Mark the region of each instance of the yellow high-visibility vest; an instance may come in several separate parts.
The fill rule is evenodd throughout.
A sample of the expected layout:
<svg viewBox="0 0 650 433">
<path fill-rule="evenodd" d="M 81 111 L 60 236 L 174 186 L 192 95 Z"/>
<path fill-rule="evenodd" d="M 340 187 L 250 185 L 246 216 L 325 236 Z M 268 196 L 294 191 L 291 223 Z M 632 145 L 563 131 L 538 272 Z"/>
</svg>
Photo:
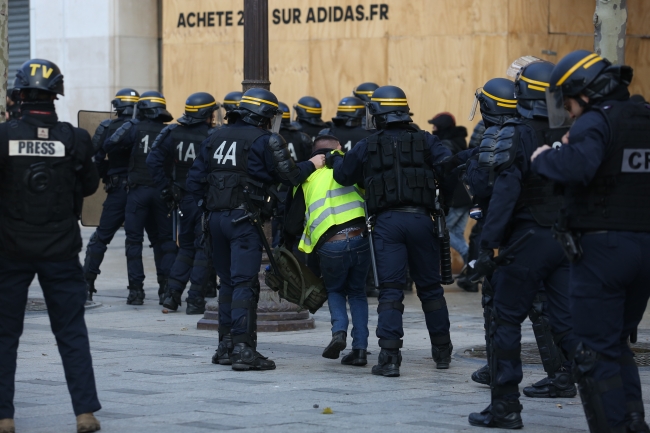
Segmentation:
<svg viewBox="0 0 650 433">
<path fill-rule="evenodd" d="M 333 170 L 324 167 L 312 173 L 302 185 L 306 207 L 305 220 L 305 227 L 298 248 L 305 253 L 311 253 L 322 235 L 333 226 L 343 224 L 357 218 L 365 218 L 363 191 L 357 186 L 342 186 L 334 180 Z M 297 186 L 293 192 L 297 191 Z"/>
</svg>

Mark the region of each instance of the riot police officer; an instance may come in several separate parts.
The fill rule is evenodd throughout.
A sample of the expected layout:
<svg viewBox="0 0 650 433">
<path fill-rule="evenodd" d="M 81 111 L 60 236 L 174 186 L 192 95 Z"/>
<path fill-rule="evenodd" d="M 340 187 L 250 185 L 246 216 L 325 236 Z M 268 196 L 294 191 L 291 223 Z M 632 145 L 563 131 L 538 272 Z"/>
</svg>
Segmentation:
<svg viewBox="0 0 650 433">
<path fill-rule="evenodd" d="M 268 130 L 273 124 L 273 130 L 277 131 L 282 116 L 277 99 L 270 91 L 254 87 L 245 92 L 238 108 L 228 113 L 228 125 L 215 131 L 204 143 L 199 157 L 194 162 L 186 182 L 187 188 L 199 206 L 210 212 L 209 223 L 213 249 L 214 265 L 221 282 L 219 294 L 219 346 L 212 362 L 231 366 L 234 371 L 275 369 L 275 363 L 257 352 L 256 312 L 259 289 L 258 275 L 261 264 L 263 237 L 259 219 L 268 217 L 272 207 L 270 200 L 274 183 L 282 182 L 294 186 L 299 184 L 324 163 L 324 158 L 321 154 L 305 162 L 294 163 L 281 136 Z"/>
<path fill-rule="evenodd" d="M 438 369 L 448 369 L 453 349 L 449 331 L 450 327 L 448 311 L 441 282 L 440 267 L 440 250 L 431 214 L 436 205 L 437 188 L 436 184 L 437 174 L 433 165 L 452 154 L 438 139 L 427 132 L 412 130 L 406 94 L 399 88 L 394 86 L 382 86 L 374 92 L 368 106 L 368 114 L 378 131 L 360 142 L 342 157 L 330 154 L 328 166 L 333 166 L 335 180 L 342 185 L 364 184 L 368 214 L 376 218 L 373 234 L 380 291 L 379 297 L 377 335 L 381 349 L 378 365 L 373 367 L 372 373 L 389 377 L 399 377 L 403 331 L 402 320 L 404 292 L 403 288 L 406 283 L 406 268 L 408 264 L 420 298 L 432 344 L 432 355 Z"/>
<path fill-rule="evenodd" d="M 337 137 L 342 146 L 342 150 L 347 152 L 361 140 L 372 134 L 362 124 L 365 114 L 366 109 L 364 101 L 356 97 L 352 97 L 348 96 L 341 99 L 337 108 L 336 116 L 332 118 L 332 126 L 321 131 L 322 134 L 331 135 Z"/>
<path fill-rule="evenodd" d="M 573 397 L 577 393 L 569 373 L 563 363 L 565 357 L 569 357 L 577 344 L 572 332 L 568 298 L 569 264 L 560 246 L 553 238 L 551 228 L 562 201 L 554 193 L 554 185 L 531 172 L 528 160 L 535 150 L 546 143 L 558 142 L 567 130 L 549 128 L 545 94 L 554 65 L 544 61 L 534 61 L 520 69 L 515 81 L 515 100 L 501 100 L 502 104 L 515 103 L 519 117 L 506 121 L 491 145 L 480 148 L 478 164 L 489 172 L 489 178 L 494 180 L 488 213 L 482 232 L 479 257 L 474 270 L 484 275 L 494 272 L 493 249 L 501 247 L 506 248 L 530 231 L 535 231 L 531 239 L 511 252 L 514 262 L 505 265 L 496 270 L 493 283 L 494 295 L 488 334 L 491 346 L 489 363 L 491 382 L 491 405 L 482 412 L 469 414 L 469 423 L 475 426 L 510 428 L 522 428 L 518 386 L 523 376 L 520 354 L 521 324 L 530 314 L 543 365 L 548 377 L 523 391 L 528 397 Z M 535 300 L 542 285 L 548 300 L 548 317 L 542 314 L 547 303 Z"/>
<path fill-rule="evenodd" d="M 78 258 L 82 243 L 78 222 L 84 197 L 95 193 L 99 183 L 99 176 L 92 160 L 93 150 L 89 134 L 85 131 L 58 120 L 54 104 L 57 95 L 64 95 L 63 77 L 57 65 L 47 60 L 31 59 L 24 63 L 17 72 L 15 85 L 20 91 L 22 117 L 0 125 L 0 271 L 0 302 L 3 308 L 0 320 L 0 431 L 14 432 L 14 383 L 18 343 L 22 332 L 29 285 L 37 274 L 48 308 L 48 313 L 63 365 L 79 432 L 94 432 L 101 428 L 93 413 L 101 408 L 97 395 L 84 313 L 86 290 L 82 268 Z"/>
<path fill-rule="evenodd" d="M 303 132 L 310 136 L 312 140 L 318 135 L 322 129 L 328 126 L 322 119 L 322 106 L 320 102 L 317 98 L 309 96 L 305 96 L 299 99 L 298 103 L 293 106 L 296 113 L 296 120 L 295 125 Z"/>
<path fill-rule="evenodd" d="M 88 289 L 88 299 L 92 300 L 93 293 L 96 293 L 95 280 L 101 272 L 99 269 L 108 246 L 115 234 L 123 224 L 127 198 L 127 177 L 128 165 L 131 149 L 116 149 L 107 156 L 102 146 L 105 140 L 113 134 L 124 122 L 133 117 L 135 106 L 139 98 L 139 94 L 135 89 L 126 88 L 118 91 L 111 103 L 117 115 L 116 119 L 107 119 L 101 122 L 97 128 L 92 138 L 93 148 L 95 152 L 93 159 L 104 182 L 104 188 L 107 193 L 106 199 L 103 204 L 99 225 L 88 242 L 84 264 L 84 276 Z"/>
<path fill-rule="evenodd" d="M 143 239 L 145 228 L 156 252 L 156 247 L 160 248 L 160 258 L 156 262 L 159 288 L 158 292 L 159 302 L 162 306 L 167 277 L 175 259 L 177 248 L 173 240 L 171 218 L 168 218 L 169 210 L 154 182 L 146 164 L 146 159 L 155 139 L 168 122 L 172 120 L 172 116 L 166 109 L 166 102 L 163 95 L 155 91 L 148 91 L 141 95 L 136 107 L 143 120 L 134 119 L 128 120 L 111 136 L 104 142 L 104 150 L 109 153 L 122 149 L 131 149 L 128 174 L 128 191 L 125 218 L 126 241 L 125 246 L 129 282 L 127 304 L 132 305 L 142 305 L 145 296 L 143 284 L 145 278 L 142 260 Z M 152 222 L 156 233 L 152 234 L 147 227 Z"/>
<path fill-rule="evenodd" d="M 365 103 L 369 102 L 375 90 L 380 87 L 376 83 L 372 82 L 364 82 L 359 85 L 353 89 L 353 96 L 361 100 Z"/>
<path fill-rule="evenodd" d="M 238 108 L 242 97 L 243 93 L 239 91 L 233 91 L 225 95 L 222 106 L 226 112 L 226 114 Z"/>
<path fill-rule="evenodd" d="M 279 107 L 282 112 L 282 119 L 280 127 L 279 134 L 286 140 L 287 146 L 292 158 L 295 162 L 300 162 L 308 160 L 312 152 L 312 138 L 307 134 L 301 131 L 300 127 L 292 123 L 290 119 L 290 110 L 288 106 L 282 102 L 279 102 Z"/>
<path fill-rule="evenodd" d="M 199 242 L 202 231 L 201 218 L 202 214 L 190 194 L 186 193 L 186 180 L 189 170 L 200 151 L 201 144 L 211 132 L 212 116 L 219 107 L 213 96 L 204 92 L 191 94 L 186 100 L 184 115 L 179 119 L 177 124 L 170 124 L 163 129 L 154 142 L 146 161 L 156 186 L 161 192 L 163 198 L 167 203 L 180 227 L 178 237 L 179 250 L 169 274 L 163 306 L 175 312 L 181 304 L 181 297 L 188 280 L 191 283 L 186 301 L 186 314 L 203 314 L 205 310 L 204 288 L 209 277 L 208 260 Z M 171 175 L 165 168 L 172 164 Z"/>
<path fill-rule="evenodd" d="M 650 106 L 630 101 L 628 88 L 633 76 L 632 67 L 615 65 L 595 53 L 581 50 L 568 54 L 554 68 L 550 79 L 548 112 L 551 127 L 564 125 L 568 113 L 575 120 L 565 141 L 569 144 L 558 147 L 542 146 L 531 156 L 533 172 L 565 186 L 566 206 L 560 214 L 555 230 L 571 262 L 570 285 L 570 308 L 575 336 L 579 342 L 575 353 L 573 370 L 591 433 L 612 432 L 650 432 L 644 420 L 644 410 L 639 375 L 628 340 L 641 320 L 650 296 L 650 265 L 650 211 L 647 203 L 650 195 Z"/>
</svg>

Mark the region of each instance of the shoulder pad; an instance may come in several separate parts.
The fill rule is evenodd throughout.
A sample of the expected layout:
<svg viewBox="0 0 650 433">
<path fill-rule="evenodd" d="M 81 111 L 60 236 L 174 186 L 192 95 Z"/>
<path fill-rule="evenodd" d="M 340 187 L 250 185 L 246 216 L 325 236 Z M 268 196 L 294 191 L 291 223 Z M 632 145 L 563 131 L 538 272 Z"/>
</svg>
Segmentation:
<svg viewBox="0 0 650 433">
<path fill-rule="evenodd" d="M 320 131 L 319 130 L 319 135 L 334 135 L 331 130 L 331 128 L 327 127 L 329 128 L 325 128 Z"/>
<path fill-rule="evenodd" d="M 268 143 L 268 144 L 271 149 L 271 150 L 276 151 L 283 149 L 281 148 L 286 148 L 287 145 L 285 140 L 281 135 L 274 133 L 272 133 L 269 138 Z"/>
<path fill-rule="evenodd" d="M 129 119 L 120 126 L 116 131 L 110 138 L 110 142 L 115 143 L 120 142 L 123 136 L 135 125 L 139 123 L 139 119 Z"/>
<path fill-rule="evenodd" d="M 518 145 L 517 132 L 515 126 L 511 124 L 506 124 L 499 132 L 496 138 L 496 142 L 494 151 L 494 155 L 492 160 L 492 164 L 497 171 L 502 171 L 511 165 L 514 161 Z"/>
<path fill-rule="evenodd" d="M 99 125 L 96 129 L 91 141 L 92 141 L 93 148 L 95 152 L 98 151 L 102 144 L 102 136 L 107 128 L 111 123 L 112 119 L 104 119 Z"/>
<path fill-rule="evenodd" d="M 100 124 L 100 126 L 103 126 L 104 128 L 109 126 L 114 119 L 104 119 Z"/>
<path fill-rule="evenodd" d="M 159 144 L 159 143 L 163 141 L 170 132 L 179 126 L 178 124 L 169 124 L 163 128 L 157 136 L 153 143 L 151 147 L 152 149 L 156 148 Z"/>
<path fill-rule="evenodd" d="M 311 137 L 307 134 L 302 132 L 299 132 L 299 135 L 303 144 L 308 144 L 311 146 L 313 142 Z"/>
<path fill-rule="evenodd" d="M 300 131 L 302 130 L 302 126 L 299 122 L 293 121 L 289 124 L 296 130 Z"/>
</svg>

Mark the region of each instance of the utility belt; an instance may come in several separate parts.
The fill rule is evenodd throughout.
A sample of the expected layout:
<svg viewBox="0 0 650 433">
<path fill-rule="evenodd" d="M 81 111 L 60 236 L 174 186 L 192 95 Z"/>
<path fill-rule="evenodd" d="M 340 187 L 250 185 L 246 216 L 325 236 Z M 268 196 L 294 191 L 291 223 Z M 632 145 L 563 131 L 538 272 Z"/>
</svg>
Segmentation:
<svg viewBox="0 0 650 433">
<path fill-rule="evenodd" d="M 128 174 L 118 174 L 114 175 L 107 176 L 104 180 L 104 189 L 107 193 L 115 189 L 120 188 L 126 188 L 128 184 Z"/>
<path fill-rule="evenodd" d="M 429 215 L 432 213 L 424 207 L 418 206 L 397 206 L 395 207 L 391 207 L 380 211 L 377 213 L 382 213 L 388 211 L 402 212 L 407 213 L 411 213 Z"/>
</svg>

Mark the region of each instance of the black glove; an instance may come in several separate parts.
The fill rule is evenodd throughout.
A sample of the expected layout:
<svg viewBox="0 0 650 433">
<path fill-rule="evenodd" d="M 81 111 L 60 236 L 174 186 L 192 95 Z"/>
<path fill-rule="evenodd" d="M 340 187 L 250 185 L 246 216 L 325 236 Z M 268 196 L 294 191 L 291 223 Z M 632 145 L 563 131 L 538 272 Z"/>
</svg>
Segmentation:
<svg viewBox="0 0 650 433">
<path fill-rule="evenodd" d="M 480 251 L 477 261 L 476 259 L 474 266 L 474 273 L 483 276 L 489 276 L 493 274 L 497 267 L 497 264 L 493 261 L 494 253 L 492 249 L 484 249 Z"/>
<path fill-rule="evenodd" d="M 337 158 L 343 158 L 343 154 L 339 151 L 333 151 L 325 154 L 325 163 L 326 167 L 332 169 Z"/>
</svg>

